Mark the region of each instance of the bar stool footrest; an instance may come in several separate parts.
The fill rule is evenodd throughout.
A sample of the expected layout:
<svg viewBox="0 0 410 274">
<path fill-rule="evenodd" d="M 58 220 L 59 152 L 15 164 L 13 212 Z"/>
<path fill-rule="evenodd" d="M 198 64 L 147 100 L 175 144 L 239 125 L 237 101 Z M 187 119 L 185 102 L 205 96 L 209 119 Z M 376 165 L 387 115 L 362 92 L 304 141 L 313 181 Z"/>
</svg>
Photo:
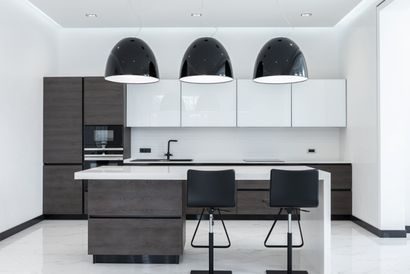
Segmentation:
<svg viewBox="0 0 410 274">
<path fill-rule="evenodd" d="M 288 274 L 288 271 L 286 270 L 267 270 L 266 273 L 269 274 Z M 293 271 L 290 273 L 295 274 L 308 274 L 308 272 L 306 271 Z"/>
<path fill-rule="evenodd" d="M 209 270 L 193 270 L 189 273 L 194 274 L 209 274 Z M 216 274 L 232 274 L 232 271 L 228 271 L 224 270 L 225 271 L 218 270 L 214 270 L 213 273 Z"/>
</svg>

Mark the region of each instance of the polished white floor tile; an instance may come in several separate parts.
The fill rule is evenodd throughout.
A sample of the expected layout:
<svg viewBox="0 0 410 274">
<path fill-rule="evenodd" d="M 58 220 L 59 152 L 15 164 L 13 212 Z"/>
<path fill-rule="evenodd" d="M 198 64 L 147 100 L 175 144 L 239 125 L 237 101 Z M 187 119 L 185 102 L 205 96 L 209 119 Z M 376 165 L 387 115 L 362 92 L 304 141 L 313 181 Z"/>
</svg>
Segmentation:
<svg viewBox="0 0 410 274">
<path fill-rule="evenodd" d="M 9 274 L 113 274 L 160 273 L 179 274 L 188 273 L 192 269 L 207 269 L 207 250 L 190 248 L 190 238 L 193 232 L 196 222 L 191 221 L 187 222 L 187 242 L 184 256 L 178 265 L 109 264 L 92 264 L 92 257 L 87 254 L 87 221 L 44 221 L 12 237 L 0 242 L 0 274 Z M 351 222 L 338 221 L 332 223 L 332 273 L 337 274 L 369 273 L 376 274 L 410 274 L 410 242 L 406 239 L 379 239 Z M 272 222 L 260 221 L 227 221 L 227 227 L 231 237 L 232 245 L 231 249 L 219 249 L 215 251 L 215 264 L 217 269 L 229 269 L 239 274 L 252 273 L 264 273 L 266 269 L 284 269 L 286 262 L 286 251 L 267 249 L 262 244 Z M 285 222 L 280 222 L 279 233 L 275 233 L 271 241 L 280 242 L 285 240 Z M 221 227 L 216 226 L 216 242 L 224 243 Z M 198 235 L 200 242 L 206 242 L 206 222 Z"/>
</svg>

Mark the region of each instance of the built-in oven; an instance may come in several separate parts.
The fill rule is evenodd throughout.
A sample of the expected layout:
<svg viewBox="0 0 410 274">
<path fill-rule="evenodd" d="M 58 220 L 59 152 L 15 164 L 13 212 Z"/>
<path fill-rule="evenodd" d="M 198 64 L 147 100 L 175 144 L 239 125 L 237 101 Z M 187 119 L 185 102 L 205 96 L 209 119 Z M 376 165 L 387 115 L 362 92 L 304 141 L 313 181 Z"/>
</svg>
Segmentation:
<svg viewBox="0 0 410 274">
<path fill-rule="evenodd" d="M 123 126 L 119 125 L 108 125 L 104 126 L 100 125 L 92 125 L 90 126 L 85 126 L 84 131 L 84 168 L 85 169 L 106 165 L 121 165 L 123 162 Z"/>
<path fill-rule="evenodd" d="M 87 149 L 98 148 L 102 149 L 109 148 L 123 148 L 123 125 L 104 125 L 106 126 L 98 125 L 89 125 L 84 127 L 84 148 Z"/>
<path fill-rule="evenodd" d="M 84 134 L 83 169 L 88 169 L 101 166 L 115 166 L 122 165 L 124 157 L 123 156 L 124 152 L 123 143 L 123 126 L 114 125 L 100 126 L 102 125 L 94 126 L 84 126 Z M 87 214 L 88 180 L 83 180 L 84 206 L 84 213 Z"/>
</svg>

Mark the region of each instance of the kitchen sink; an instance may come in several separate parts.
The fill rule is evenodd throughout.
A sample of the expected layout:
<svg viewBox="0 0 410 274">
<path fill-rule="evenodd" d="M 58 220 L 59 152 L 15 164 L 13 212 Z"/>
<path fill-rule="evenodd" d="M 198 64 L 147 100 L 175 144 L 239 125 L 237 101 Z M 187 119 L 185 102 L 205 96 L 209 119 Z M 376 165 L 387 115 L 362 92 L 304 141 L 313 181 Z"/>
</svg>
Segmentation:
<svg viewBox="0 0 410 274">
<path fill-rule="evenodd" d="M 192 159 L 168 159 L 170 160 L 164 159 L 135 159 L 130 161 L 131 162 L 190 162 L 194 160 Z"/>
</svg>

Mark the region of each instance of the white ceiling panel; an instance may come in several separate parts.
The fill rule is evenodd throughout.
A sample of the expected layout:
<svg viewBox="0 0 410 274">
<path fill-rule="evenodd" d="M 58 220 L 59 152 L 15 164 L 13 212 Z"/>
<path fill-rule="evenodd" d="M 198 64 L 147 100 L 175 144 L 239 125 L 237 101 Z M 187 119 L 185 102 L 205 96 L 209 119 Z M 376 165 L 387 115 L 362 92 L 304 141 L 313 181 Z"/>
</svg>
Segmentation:
<svg viewBox="0 0 410 274">
<path fill-rule="evenodd" d="M 362 0 L 29 0 L 36 6 L 60 25 L 67 28 L 89 28 L 142 27 L 333 27 Z M 97 14 L 97 18 L 86 18 L 87 13 Z M 301 13 L 313 13 L 312 17 L 302 17 Z M 192 17 L 191 13 L 202 13 L 201 17 Z"/>
</svg>

